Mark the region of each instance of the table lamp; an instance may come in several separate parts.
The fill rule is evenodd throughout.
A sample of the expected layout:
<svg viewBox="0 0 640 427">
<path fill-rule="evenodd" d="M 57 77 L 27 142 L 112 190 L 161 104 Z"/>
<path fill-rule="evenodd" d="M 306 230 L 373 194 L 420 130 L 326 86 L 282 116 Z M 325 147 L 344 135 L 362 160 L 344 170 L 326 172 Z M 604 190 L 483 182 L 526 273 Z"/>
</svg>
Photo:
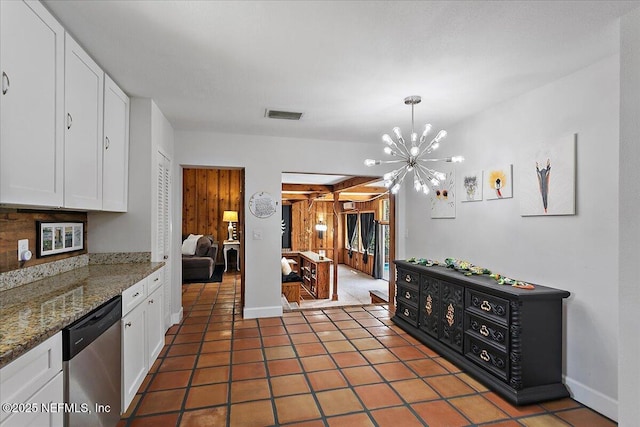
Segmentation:
<svg viewBox="0 0 640 427">
<path fill-rule="evenodd" d="M 228 240 L 234 240 L 233 233 L 234 229 L 233 228 L 233 222 L 237 222 L 238 220 L 238 212 L 236 211 L 224 211 L 223 216 L 223 222 L 229 222 L 228 231 Z"/>
</svg>

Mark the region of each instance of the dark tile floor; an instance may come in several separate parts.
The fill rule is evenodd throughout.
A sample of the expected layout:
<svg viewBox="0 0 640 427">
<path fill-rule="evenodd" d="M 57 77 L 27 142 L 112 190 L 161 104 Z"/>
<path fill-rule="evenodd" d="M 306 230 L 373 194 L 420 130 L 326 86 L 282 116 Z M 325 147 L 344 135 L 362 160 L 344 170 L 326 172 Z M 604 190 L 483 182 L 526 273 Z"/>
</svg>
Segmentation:
<svg viewBox="0 0 640 427">
<path fill-rule="evenodd" d="M 614 426 L 615 423 L 571 399 L 567 399 L 515 408 L 452 364 L 393 325 L 385 306 L 349 307 L 287 313 L 282 318 L 242 319 L 239 297 L 239 275 L 225 275 L 222 283 L 183 285 L 184 321 L 168 330 L 166 345 L 118 427 L 163 426 L 370 426 L 529 426 Z"/>
</svg>

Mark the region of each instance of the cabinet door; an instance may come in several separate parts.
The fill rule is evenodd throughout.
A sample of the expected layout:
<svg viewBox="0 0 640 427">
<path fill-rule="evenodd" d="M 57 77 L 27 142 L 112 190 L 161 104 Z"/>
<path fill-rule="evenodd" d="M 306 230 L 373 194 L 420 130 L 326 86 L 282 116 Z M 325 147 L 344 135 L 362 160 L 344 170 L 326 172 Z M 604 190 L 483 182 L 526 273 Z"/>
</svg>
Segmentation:
<svg viewBox="0 0 640 427">
<path fill-rule="evenodd" d="M 0 64 L 2 90 L 0 94 L 0 203 L 60 207 L 63 203 L 63 168 L 64 62 L 64 29 L 39 2 L 0 1 Z"/>
<path fill-rule="evenodd" d="M 122 319 L 122 385 L 123 389 L 122 396 L 122 412 L 125 412 L 143 381 L 147 373 L 146 346 L 146 339 L 145 335 L 146 327 L 146 304 L 141 304 L 133 310 Z"/>
<path fill-rule="evenodd" d="M 128 195 L 128 168 L 129 146 L 129 122 L 130 100 L 109 76 L 105 75 L 104 92 L 104 122 L 103 177 L 103 201 L 102 210 L 109 211 L 126 212 Z"/>
<path fill-rule="evenodd" d="M 104 73 L 100 68 L 76 42 L 67 34 L 65 40 L 65 121 L 64 159 L 65 207 L 80 209 L 102 209 L 102 204 L 103 113 Z"/>
<path fill-rule="evenodd" d="M 464 293 L 464 288 L 441 280 L 440 285 L 441 298 L 440 311 L 441 327 L 439 337 L 440 340 L 457 351 L 462 352 L 463 346 Z"/>
<path fill-rule="evenodd" d="M 440 295 L 440 282 L 437 280 L 430 277 L 422 277 L 419 306 L 419 324 L 421 329 L 435 338 L 438 338 L 439 334 L 440 314 L 441 310 Z"/>
<path fill-rule="evenodd" d="M 63 411 L 53 411 L 47 412 L 42 410 L 39 404 L 60 403 L 64 402 L 63 385 L 63 373 L 59 372 L 55 377 L 39 390 L 25 402 L 30 405 L 37 404 L 37 410 L 33 412 L 19 412 L 15 413 L 0 423 L 0 427 L 32 426 L 33 427 L 63 427 Z"/>
<path fill-rule="evenodd" d="M 164 345 L 164 330 L 163 307 L 163 295 L 164 291 L 161 286 L 148 297 L 147 302 L 147 347 L 148 361 L 147 368 L 150 369 L 158 356 Z"/>
</svg>

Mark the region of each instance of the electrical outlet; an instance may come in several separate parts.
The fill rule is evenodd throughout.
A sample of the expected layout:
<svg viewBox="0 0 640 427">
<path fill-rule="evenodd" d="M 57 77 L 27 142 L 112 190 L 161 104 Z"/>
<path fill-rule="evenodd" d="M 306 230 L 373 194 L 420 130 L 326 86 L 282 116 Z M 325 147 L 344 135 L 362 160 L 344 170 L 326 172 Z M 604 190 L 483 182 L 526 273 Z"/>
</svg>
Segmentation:
<svg viewBox="0 0 640 427">
<path fill-rule="evenodd" d="M 22 254 L 28 251 L 29 251 L 29 240 L 27 239 L 20 239 L 22 240 L 18 240 L 18 252 L 17 250 L 18 257 L 18 261 L 23 261 L 23 259 Z"/>
</svg>

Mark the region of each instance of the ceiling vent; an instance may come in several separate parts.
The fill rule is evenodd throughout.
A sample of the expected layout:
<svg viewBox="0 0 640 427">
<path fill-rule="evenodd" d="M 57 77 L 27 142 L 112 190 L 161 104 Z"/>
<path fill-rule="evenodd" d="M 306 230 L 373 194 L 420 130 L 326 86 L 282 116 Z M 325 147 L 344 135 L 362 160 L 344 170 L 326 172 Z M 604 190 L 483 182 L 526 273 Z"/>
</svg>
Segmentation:
<svg viewBox="0 0 640 427">
<path fill-rule="evenodd" d="M 296 112 L 282 111 L 266 109 L 265 112 L 265 117 L 272 119 L 295 120 L 300 120 L 303 114 L 303 113 Z"/>
</svg>

